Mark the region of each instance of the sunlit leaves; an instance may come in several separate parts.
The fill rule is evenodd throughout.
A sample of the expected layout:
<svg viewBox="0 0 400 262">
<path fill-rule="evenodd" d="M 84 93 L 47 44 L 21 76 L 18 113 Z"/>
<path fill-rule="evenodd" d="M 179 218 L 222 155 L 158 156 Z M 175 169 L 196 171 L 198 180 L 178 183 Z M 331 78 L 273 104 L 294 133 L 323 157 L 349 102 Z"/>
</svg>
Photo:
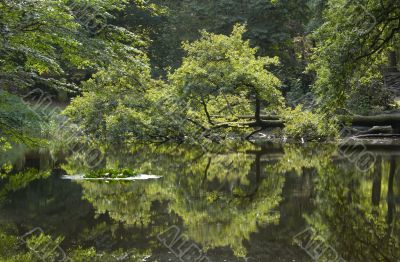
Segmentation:
<svg viewBox="0 0 400 262">
<path fill-rule="evenodd" d="M 399 35 L 398 27 L 400 10 L 398 2 L 389 0 L 385 1 L 374 0 L 364 1 L 357 1 L 333 0 L 328 2 L 327 9 L 324 14 L 324 24 L 313 34 L 316 41 L 311 69 L 317 73 L 315 88 L 326 108 L 331 110 L 335 107 L 344 105 L 352 90 L 365 86 L 365 80 L 371 80 L 382 79 L 382 69 L 387 62 L 387 52 L 396 46 L 396 40 Z"/>
<path fill-rule="evenodd" d="M 282 98 L 278 88 L 280 84 L 280 80 L 265 68 L 269 66 L 277 63 L 277 59 L 273 58 L 255 57 L 257 49 L 250 47 L 249 41 L 243 40 L 243 35 L 246 31 L 245 27 L 237 24 L 229 36 L 209 33 L 204 31 L 200 40 L 195 41 L 191 43 L 185 42 L 183 47 L 187 54 L 183 61 L 182 66 L 169 76 L 171 82 L 183 99 L 189 99 L 190 105 L 193 111 L 201 113 L 195 117 L 200 118 L 207 126 L 205 107 L 208 107 L 209 115 L 225 115 L 225 117 L 235 117 L 235 108 L 241 107 L 240 113 L 244 114 L 252 112 L 251 106 L 252 100 L 256 97 L 262 98 L 271 109 L 278 109 L 282 104 Z M 216 103 L 213 101 L 221 101 Z"/>
<path fill-rule="evenodd" d="M 2 59 L 0 66 L 6 78 L 10 78 L 16 81 L 23 77 L 32 79 L 32 83 L 22 78 L 25 85 L 18 84 L 18 88 L 32 85 L 40 76 L 44 83 L 54 88 L 60 88 L 64 87 L 45 80 L 52 77 L 57 78 L 65 82 L 64 88 L 71 89 L 71 84 L 76 85 L 75 82 L 70 81 L 71 73 L 81 70 L 97 70 L 120 59 L 129 60 L 134 63 L 134 57 L 138 54 L 137 46 L 143 46 L 143 42 L 138 35 L 126 29 L 108 23 L 113 17 L 109 12 L 123 9 L 129 1 L 121 0 L 70 1 L 64 0 L 52 0 L 50 1 L 8 1 L 0 6 L 0 11 L 2 15 L 0 19 L 0 28 L 3 38 L 0 44 L 0 54 Z M 2 82 L 3 88 L 10 86 L 12 80 Z M 23 69 L 25 73 L 20 77 L 15 71 Z"/>
</svg>

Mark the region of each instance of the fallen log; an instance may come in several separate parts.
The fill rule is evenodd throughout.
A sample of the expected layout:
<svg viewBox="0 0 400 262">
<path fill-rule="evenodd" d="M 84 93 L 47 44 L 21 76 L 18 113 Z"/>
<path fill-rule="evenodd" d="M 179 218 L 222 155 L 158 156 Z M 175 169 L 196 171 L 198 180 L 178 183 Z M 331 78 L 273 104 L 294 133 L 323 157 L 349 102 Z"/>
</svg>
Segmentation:
<svg viewBox="0 0 400 262">
<path fill-rule="evenodd" d="M 400 134 L 361 134 L 363 135 L 358 135 L 351 137 L 354 138 L 359 138 L 357 139 L 364 138 L 369 138 L 373 139 L 382 138 L 400 138 Z"/>
<path fill-rule="evenodd" d="M 374 126 L 368 130 L 362 131 L 357 132 L 357 135 L 364 135 L 381 134 L 392 134 L 393 132 L 393 128 L 390 126 Z"/>
<path fill-rule="evenodd" d="M 361 116 L 357 115 L 353 116 L 338 116 L 338 118 L 342 123 L 346 124 L 350 124 L 354 126 L 367 126 L 371 127 L 376 126 L 386 126 L 390 125 L 393 129 L 394 134 L 395 133 L 400 133 L 400 114 L 380 114 L 382 115 L 365 116 Z"/>
<path fill-rule="evenodd" d="M 383 126 L 396 124 L 400 124 L 400 114 L 380 114 L 382 115 L 364 116 L 357 115 L 351 116 L 338 116 L 338 119 L 342 122 L 346 123 L 351 123 L 352 125 L 367 126 L 379 126 L 377 125 Z"/>
<path fill-rule="evenodd" d="M 281 120 L 281 118 L 277 115 L 260 115 L 260 119 L 263 120 Z M 237 117 L 240 119 L 254 119 L 254 115 L 241 115 Z"/>
<path fill-rule="evenodd" d="M 351 115 L 338 115 L 338 121 L 344 124 L 349 124 L 353 126 L 358 126 L 375 127 L 371 131 L 375 132 L 378 128 L 374 126 L 392 126 L 394 133 L 400 133 L 400 114 L 382 114 L 378 115 L 369 116 Z M 269 124 L 273 127 L 283 127 L 285 122 L 278 117 L 280 116 L 272 115 L 262 115 L 261 118 L 265 124 L 265 125 Z M 251 116 L 239 116 L 241 117 L 251 119 Z M 386 133 L 388 130 L 386 127 Z"/>
<path fill-rule="evenodd" d="M 267 128 L 272 127 L 270 128 L 280 127 L 280 128 L 284 127 L 284 121 L 280 120 L 261 120 L 263 121 L 238 122 L 228 122 L 220 123 L 213 125 L 210 129 L 224 128 L 231 127 L 260 127 Z"/>
<path fill-rule="evenodd" d="M 280 117 L 277 115 L 260 115 L 260 119 L 263 120 L 280 120 Z M 234 116 L 238 119 L 255 119 L 255 116 L 253 115 L 240 115 L 238 116 Z M 211 115 L 212 118 L 222 118 L 227 117 L 224 115 Z"/>
<path fill-rule="evenodd" d="M 346 125 L 359 126 L 371 127 L 378 126 L 392 126 L 394 133 L 400 133 L 400 114 L 382 114 L 380 115 L 367 116 L 353 115 L 341 115 L 337 116 L 338 120 L 342 123 Z M 230 126 L 230 124 L 247 126 L 254 127 L 266 127 L 264 128 L 273 127 L 284 127 L 284 122 L 279 116 L 275 115 L 260 115 L 261 121 L 254 121 L 238 123 L 221 123 L 216 125 L 219 127 L 223 127 Z M 254 119 L 254 115 L 241 115 L 236 118 L 241 119 Z M 214 117 L 219 117 L 217 116 L 211 116 Z"/>
</svg>

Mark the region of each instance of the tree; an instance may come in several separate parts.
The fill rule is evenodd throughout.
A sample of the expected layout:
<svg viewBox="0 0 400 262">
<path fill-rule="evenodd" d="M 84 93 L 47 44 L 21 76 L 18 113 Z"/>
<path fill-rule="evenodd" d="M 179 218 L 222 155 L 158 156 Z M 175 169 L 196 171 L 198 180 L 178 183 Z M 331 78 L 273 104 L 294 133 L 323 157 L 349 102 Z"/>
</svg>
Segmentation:
<svg viewBox="0 0 400 262">
<path fill-rule="evenodd" d="M 159 141 L 174 140 L 184 140 L 185 136 L 198 137 L 209 136 L 214 130 L 224 128 L 247 127 L 261 123 L 260 113 L 262 104 L 269 110 L 276 111 L 283 105 L 283 99 L 278 88 L 281 81 L 265 68 L 277 62 L 276 58 L 255 57 L 256 49 L 250 47 L 249 42 L 242 39 L 245 27 L 237 25 L 230 36 L 212 34 L 204 32 L 201 39 L 192 43 L 184 43 L 184 48 L 187 52 L 187 56 L 180 68 L 170 75 L 167 83 L 161 80 L 152 79 L 146 55 L 142 54 L 136 57 L 141 63 L 134 64 L 123 61 L 97 73 L 82 85 L 84 92 L 82 96 L 75 98 L 65 112 L 72 122 L 82 126 L 84 131 L 88 134 L 93 134 L 98 138 L 114 142 L 118 141 L 143 140 Z M 238 122 L 237 115 L 253 112 L 251 103 L 255 104 L 255 122 L 247 123 Z"/>
<path fill-rule="evenodd" d="M 183 61 L 182 66 L 169 76 L 170 83 L 176 88 L 181 99 L 189 102 L 188 116 L 201 120 L 203 126 L 212 127 L 218 124 L 217 120 L 224 121 L 231 121 L 237 119 L 238 114 L 245 114 L 254 111 L 254 116 L 257 123 L 261 123 L 260 113 L 262 104 L 270 111 L 277 111 L 283 104 L 283 99 L 279 90 L 280 83 L 279 79 L 266 69 L 270 65 L 278 63 L 277 58 L 256 57 L 257 48 L 250 48 L 250 41 L 243 41 L 245 27 L 241 25 L 235 25 L 230 36 L 218 35 L 203 31 L 200 39 L 192 43 L 184 42 L 183 47 L 187 54 Z M 251 110 L 251 103 L 255 104 L 255 109 Z"/>
<path fill-rule="evenodd" d="M 16 94 L 26 94 L 33 87 L 39 87 L 54 93 L 60 90 L 77 93 L 79 84 L 83 80 L 87 80 L 92 74 L 113 64 L 123 62 L 134 64 L 141 62 L 136 59 L 144 49 L 145 43 L 140 36 L 125 28 L 113 24 L 111 12 L 115 12 L 125 7 L 128 2 L 124 0 L 69 1 L 63 0 L 41 1 L 37 0 L 25 1 L 8 1 L 2 0 L 0 4 L 0 31 L 2 36 L 0 42 L 0 88 Z M 9 135 L 12 131 L 15 137 L 20 137 L 28 126 L 9 125 L 23 117 L 10 114 L 6 111 L 0 111 L 0 135 Z M 20 102 L 17 107 L 27 111 L 31 110 Z M 142 2 L 138 0 L 129 3 L 138 5 Z M 2 96 L 9 95 L 4 92 Z"/>
<path fill-rule="evenodd" d="M 398 39 L 400 30 L 400 6 L 398 1 L 388 0 L 382 1 L 376 0 L 360 1 L 332 0 L 327 3 L 327 8 L 323 15 L 324 22 L 314 35 L 316 45 L 310 69 L 315 70 L 317 77 L 315 84 L 315 90 L 326 109 L 345 106 L 348 98 L 355 89 L 360 88 L 365 91 L 366 86 L 379 85 L 381 89 L 383 85 L 383 69 L 388 63 L 387 53 L 397 48 L 396 40 Z"/>
<path fill-rule="evenodd" d="M 0 26 L 2 40 L 0 44 L 2 88 L 31 86 L 37 82 L 55 88 L 67 88 L 72 89 L 77 88 L 76 81 L 71 80 L 76 74 L 76 70 L 87 70 L 87 72 L 93 72 L 100 68 L 112 63 L 115 59 L 130 59 L 136 51 L 134 46 L 141 42 L 138 36 L 122 27 L 115 26 L 106 22 L 111 18 L 110 11 L 124 8 L 126 1 L 119 0 L 73 1 L 58 0 L 52 1 L 35 1 L 1 1 L 0 6 L 1 15 Z"/>
<path fill-rule="evenodd" d="M 199 31 L 204 30 L 217 34 L 229 34 L 233 26 L 238 23 L 247 24 L 247 30 L 244 35 L 245 39 L 249 39 L 252 46 L 259 46 L 258 54 L 264 56 L 278 56 L 285 67 L 276 72 L 283 71 L 281 75 L 286 81 L 289 77 L 294 77 L 303 71 L 296 56 L 294 38 L 305 34 L 305 26 L 308 22 L 310 15 L 308 0 L 281 0 L 277 1 L 261 0 L 232 0 L 210 1 L 193 0 L 173 1 L 156 1 L 157 5 L 167 7 L 168 12 L 162 15 L 158 21 L 157 34 L 152 35 L 154 42 L 150 48 L 151 52 L 150 56 L 152 61 L 159 65 L 171 66 L 175 68 L 179 66 L 181 58 L 184 54 L 180 48 L 180 41 L 194 41 L 200 36 Z"/>
</svg>

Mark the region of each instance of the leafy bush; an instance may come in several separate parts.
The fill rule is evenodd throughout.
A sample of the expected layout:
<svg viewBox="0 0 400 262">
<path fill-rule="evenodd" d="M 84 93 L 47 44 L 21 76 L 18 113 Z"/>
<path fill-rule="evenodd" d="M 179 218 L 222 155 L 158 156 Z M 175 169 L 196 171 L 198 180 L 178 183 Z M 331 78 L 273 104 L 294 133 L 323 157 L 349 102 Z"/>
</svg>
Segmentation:
<svg viewBox="0 0 400 262">
<path fill-rule="evenodd" d="M 338 131 L 335 121 L 326 117 L 326 115 L 318 113 L 314 113 L 305 109 L 303 112 L 301 104 L 293 109 L 289 108 L 289 109 L 282 110 L 281 115 L 285 122 L 285 126 L 283 130 L 284 135 L 289 138 L 298 139 L 304 139 L 305 141 L 320 140 L 325 140 L 337 137 Z"/>
</svg>

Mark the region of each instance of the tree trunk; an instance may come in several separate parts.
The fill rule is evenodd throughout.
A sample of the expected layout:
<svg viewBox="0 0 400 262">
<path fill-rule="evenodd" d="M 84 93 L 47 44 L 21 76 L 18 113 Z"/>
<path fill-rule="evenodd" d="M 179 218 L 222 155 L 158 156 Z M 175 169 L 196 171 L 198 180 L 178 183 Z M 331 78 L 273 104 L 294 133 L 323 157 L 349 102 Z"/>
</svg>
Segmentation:
<svg viewBox="0 0 400 262">
<path fill-rule="evenodd" d="M 397 55 L 395 51 L 390 51 L 388 55 L 388 63 L 389 61 L 388 68 L 388 72 L 398 72 L 397 67 Z"/>
<path fill-rule="evenodd" d="M 260 114 L 261 110 L 261 103 L 259 98 L 257 97 L 259 96 L 256 96 L 256 100 L 255 117 L 256 123 L 261 123 L 261 114 L 260 116 L 261 112 Z"/>
</svg>

